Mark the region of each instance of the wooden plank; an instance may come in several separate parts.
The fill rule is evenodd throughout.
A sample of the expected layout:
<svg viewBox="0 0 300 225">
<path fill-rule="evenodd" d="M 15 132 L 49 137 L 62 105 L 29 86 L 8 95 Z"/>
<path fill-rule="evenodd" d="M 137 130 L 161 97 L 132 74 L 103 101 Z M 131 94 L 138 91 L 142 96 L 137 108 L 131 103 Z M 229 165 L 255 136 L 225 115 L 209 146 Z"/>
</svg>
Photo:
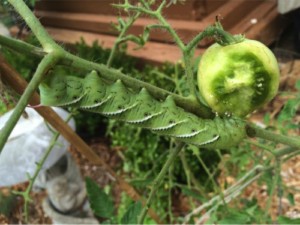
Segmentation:
<svg viewBox="0 0 300 225">
<path fill-rule="evenodd" d="M 248 31 L 258 24 L 259 22 L 264 20 L 272 10 L 276 8 L 277 6 L 276 2 L 272 1 L 266 1 L 264 2 L 263 2 L 250 13 L 239 22 L 233 27 L 229 30 L 230 33 L 235 34 L 239 34 L 246 33 L 247 36 Z"/>
<path fill-rule="evenodd" d="M 223 19 L 222 18 L 221 22 L 225 30 L 229 29 L 236 24 L 244 17 L 257 7 L 260 7 L 263 2 L 264 1 L 259 1 L 239 0 L 240 1 L 235 0 L 231 0 L 226 2 L 227 3 L 221 6 L 221 7 L 217 9 L 208 16 L 201 21 L 204 22 L 208 22 L 215 21 L 215 16 L 219 14 L 222 15 Z"/>
<path fill-rule="evenodd" d="M 293 21 L 291 17 L 291 15 L 287 15 L 283 16 L 279 14 L 277 8 L 273 8 L 270 13 L 256 24 L 254 25 L 246 31 L 246 37 L 250 39 L 254 39 L 259 41 L 265 44 L 266 45 L 270 45 L 278 36 L 282 31 L 285 28 Z"/>
<path fill-rule="evenodd" d="M 223 1 L 219 0 L 217 1 L 213 0 L 215 1 L 210 0 L 206 0 L 205 4 L 206 10 L 205 10 L 207 14 L 206 16 L 209 16 L 207 15 L 213 12 L 219 8 L 223 6 L 222 5 L 228 2 L 228 0 L 221 0 Z"/>
<path fill-rule="evenodd" d="M 36 3 L 35 9 L 45 11 L 65 12 L 72 13 L 78 13 L 110 15 L 117 15 L 121 14 L 126 15 L 122 10 L 112 7 L 110 4 L 114 3 L 118 4 L 124 2 L 121 0 L 77 0 L 59 1 L 61 2 L 54 1 L 44 0 Z M 215 0 L 211 1 L 201 0 L 188 0 L 183 4 L 178 3 L 174 5 L 173 4 L 169 7 L 164 9 L 163 13 L 167 16 L 168 19 L 193 20 L 201 19 L 202 17 L 207 15 L 220 6 L 226 2 L 226 0 Z M 161 1 L 157 1 L 157 2 L 154 8 L 158 6 Z"/>
<path fill-rule="evenodd" d="M 141 49 L 137 50 L 132 50 L 138 46 L 132 42 L 128 42 L 128 48 L 127 53 L 132 56 L 137 58 L 143 63 L 150 63 L 155 65 L 159 65 L 167 61 L 174 63 L 182 57 L 182 53 L 178 47 L 174 45 L 152 42 L 147 42 L 145 46 Z M 115 42 L 116 38 L 112 36 L 87 32 L 53 28 L 51 27 L 46 27 L 46 29 L 55 41 L 65 43 L 75 44 L 76 42 L 80 42 L 80 38 L 83 37 L 87 45 L 91 46 L 95 40 L 98 40 L 99 44 L 103 43 L 103 48 L 112 48 Z M 196 49 L 195 56 L 201 55 L 206 49 Z M 18 33 L 18 29 L 16 26 L 10 29 L 13 35 Z"/>
<path fill-rule="evenodd" d="M 41 23 L 45 26 L 47 26 L 85 31 L 108 34 L 113 35 L 118 35 L 113 29 L 110 22 L 117 23 L 117 16 L 101 15 L 90 14 L 70 13 L 55 12 L 41 11 L 36 11 L 35 13 L 38 18 L 40 18 Z M 198 34 L 199 30 L 202 30 L 212 23 L 202 22 L 198 22 L 182 20 L 168 20 L 171 26 L 176 30 L 183 41 L 186 42 L 190 41 L 191 38 Z M 141 34 L 146 26 L 151 24 L 155 24 L 157 22 L 155 20 L 147 18 L 139 18 L 133 25 L 129 30 L 128 33 L 133 34 L 137 36 Z M 150 39 L 153 40 L 167 42 L 173 42 L 173 39 L 169 33 L 163 30 L 159 29 L 151 30 Z"/>
<path fill-rule="evenodd" d="M 221 14 L 224 18 L 222 22 L 227 30 L 229 25 L 233 25 L 254 8 L 259 8 L 262 1 L 258 3 L 256 2 L 243 0 L 239 1 L 233 0 L 227 2 L 208 16 L 204 18 L 201 22 L 181 20 L 175 20 L 169 19 L 168 21 L 172 27 L 176 30 L 183 41 L 187 43 L 195 36 L 209 25 L 213 25 L 217 14 Z M 116 16 L 106 15 L 101 15 L 81 13 L 73 13 L 45 11 L 38 10 L 34 13 L 39 17 L 43 25 L 53 27 L 70 29 L 115 35 L 117 34 L 113 31 L 110 22 L 117 23 L 117 19 Z M 154 24 L 155 20 L 147 18 L 139 18 L 130 29 L 129 33 L 139 36 L 143 31 L 144 27 L 150 24 Z M 169 33 L 161 30 L 162 29 L 157 29 L 151 32 L 150 37 L 151 40 L 167 42 L 173 42 L 173 39 Z M 198 46 L 206 46 L 212 43 L 213 39 L 204 39 Z"/>
<path fill-rule="evenodd" d="M 73 0 L 61 1 L 58 5 L 56 1 L 43 0 L 37 2 L 35 6 L 36 10 L 53 12 L 77 13 L 109 15 L 117 15 L 122 14 L 122 10 L 112 7 L 110 4 L 114 3 L 117 4 L 123 1 L 121 0 Z M 164 9 L 163 13 L 167 16 L 168 19 L 194 20 L 201 20 L 229 1 L 230 0 L 186 0 L 185 4 L 176 4 Z M 132 0 L 130 2 L 138 2 Z M 157 7 L 158 3 L 154 6 Z M 245 0 L 238 0 L 243 1 Z"/>
</svg>

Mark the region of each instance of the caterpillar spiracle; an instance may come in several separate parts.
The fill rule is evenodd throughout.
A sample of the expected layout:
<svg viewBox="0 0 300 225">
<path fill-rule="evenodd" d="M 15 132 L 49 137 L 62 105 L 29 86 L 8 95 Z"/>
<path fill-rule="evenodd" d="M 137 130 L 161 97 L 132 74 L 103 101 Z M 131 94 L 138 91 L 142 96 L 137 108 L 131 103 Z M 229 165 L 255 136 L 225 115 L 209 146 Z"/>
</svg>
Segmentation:
<svg viewBox="0 0 300 225">
<path fill-rule="evenodd" d="M 151 130 L 155 133 L 168 136 L 189 144 L 200 146 L 207 148 L 221 148 L 226 149 L 238 145 L 246 136 L 245 121 L 234 116 L 230 117 L 225 116 L 222 120 L 219 116 L 212 120 L 198 118 L 196 115 L 192 114 L 177 106 L 171 96 L 167 97 L 165 101 L 161 102 L 153 98 L 144 87 L 139 93 L 134 93 L 126 88 L 120 79 L 110 85 L 100 78 L 95 70 L 83 78 L 56 74 L 53 72 L 44 77 L 39 87 L 41 98 L 41 105 L 48 106 L 73 107 L 99 114 L 114 119 L 124 121 L 130 124 Z"/>
</svg>

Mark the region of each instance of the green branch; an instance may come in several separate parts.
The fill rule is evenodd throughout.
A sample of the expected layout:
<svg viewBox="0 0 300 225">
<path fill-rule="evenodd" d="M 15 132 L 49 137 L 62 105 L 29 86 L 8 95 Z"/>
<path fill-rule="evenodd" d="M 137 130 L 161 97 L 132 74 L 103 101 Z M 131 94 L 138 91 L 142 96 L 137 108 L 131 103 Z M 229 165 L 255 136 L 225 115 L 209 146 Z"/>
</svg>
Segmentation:
<svg viewBox="0 0 300 225">
<path fill-rule="evenodd" d="M 5 144 L 13 129 L 17 123 L 24 110 L 28 104 L 32 96 L 35 92 L 43 77 L 46 72 L 55 65 L 57 59 L 58 59 L 54 54 L 50 53 L 51 54 L 46 55 L 40 63 L 31 81 L 25 91 L 14 110 L 14 111 L 7 122 L 3 128 L 0 132 L 0 152 L 2 152 L 2 150 Z"/>
<path fill-rule="evenodd" d="M 199 191 L 202 196 L 207 197 L 207 196 L 203 187 L 201 183 L 197 179 L 194 175 L 191 168 L 190 167 L 185 156 L 185 152 L 184 151 L 180 153 L 180 157 L 185 173 L 188 178 L 189 176 L 192 183 L 193 183 L 197 190 L 198 191 Z"/>
<path fill-rule="evenodd" d="M 275 158 L 276 157 L 282 157 L 282 156 L 290 154 L 295 152 L 299 150 L 299 149 L 291 147 L 284 147 L 286 148 L 282 148 L 274 151 Z"/>
<path fill-rule="evenodd" d="M 8 1 L 22 17 L 35 35 L 43 47 L 43 49 L 47 52 L 52 52 L 53 48 L 53 47 L 58 48 L 60 48 L 53 40 L 47 32 L 43 27 L 40 22 L 34 15 L 28 7 L 23 1 L 17 0 L 8 0 Z"/>
<path fill-rule="evenodd" d="M 286 136 L 285 135 L 277 134 L 273 132 L 259 128 L 252 126 L 248 126 L 246 129 L 248 136 L 253 137 L 258 137 L 267 140 L 272 141 L 276 143 L 281 143 L 295 148 L 300 149 L 300 139 Z"/>
<path fill-rule="evenodd" d="M 200 155 L 201 154 L 196 154 L 196 156 L 202 166 L 209 177 L 209 178 L 213 184 L 214 185 L 214 189 L 219 193 L 220 198 L 221 198 L 226 209 L 227 211 L 228 209 L 228 207 L 225 201 L 225 199 L 223 193 L 220 188 L 217 184 L 213 176 L 210 172 L 204 161 L 202 159 Z"/>
<path fill-rule="evenodd" d="M 29 54 L 30 56 L 37 57 L 44 57 L 47 53 L 45 52 L 41 49 L 32 45 L 26 43 L 22 41 L 13 39 L 0 35 L 0 45 L 11 49 L 23 54 Z"/>
<path fill-rule="evenodd" d="M 275 175 L 273 179 L 273 183 L 272 183 L 270 192 L 269 197 L 263 218 L 262 224 L 267 224 L 267 222 L 269 210 L 271 206 L 272 201 L 275 190 L 275 186 L 276 187 L 279 180 L 280 179 L 281 163 L 280 159 L 276 159 Z"/>
<path fill-rule="evenodd" d="M 60 135 L 58 132 L 54 131 L 53 136 L 53 137 L 47 150 L 45 154 L 39 163 L 37 161 L 36 163 L 37 167 L 33 176 L 34 177 L 30 177 L 30 176 L 28 173 L 27 176 L 29 179 L 29 184 L 26 190 L 27 191 L 21 192 L 17 191 L 13 191 L 14 194 L 22 195 L 23 196 L 25 201 L 24 205 L 25 219 L 25 220 L 28 224 L 28 203 L 33 201 L 32 200 L 30 197 L 30 193 L 32 189 L 34 183 L 40 171 L 43 167 L 43 165 L 50 153 L 54 146 L 60 144 L 58 143 L 57 142 L 58 138 Z M 65 122 L 68 123 L 69 121 L 72 117 L 72 113 L 70 113 Z M 49 130 L 49 126 L 46 121 L 45 123 L 46 123 L 48 128 Z M 50 132 L 52 133 L 53 131 L 50 127 Z"/>
<path fill-rule="evenodd" d="M 140 215 L 138 220 L 138 224 L 143 224 L 143 222 L 145 218 L 153 200 L 159 187 L 161 184 L 165 175 L 168 171 L 169 168 L 174 161 L 176 157 L 180 152 L 182 148 L 183 148 L 185 144 L 181 142 L 176 147 L 170 154 L 170 155 L 168 159 L 164 165 L 162 169 L 158 175 L 155 179 L 153 183 L 153 186 L 151 190 L 150 194 L 142 211 L 141 215 Z"/>
<path fill-rule="evenodd" d="M 260 144 L 260 143 L 248 140 L 244 140 L 244 142 L 245 142 L 252 145 L 259 147 L 268 151 L 273 154 L 274 154 L 273 152 L 274 148 L 271 147 L 263 144 Z"/>
<path fill-rule="evenodd" d="M 121 32 L 115 42 L 108 59 L 107 64 L 106 64 L 108 68 L 110 68 L 112 63 L 112 61 L 115 55 L 117 47 L 118 47 L 121 42 L 122 39 L 125 34 L 131 26 L 141 14 L 142 13 L 138 12 L 133 17 L 129 18 L 125 24 L 123 24 L 124 27 L 122 28 Z M 120 24 L 121 27 L 122 24 Z M 122 23 L 122 18 L 121 21 Z"/>
<path fill-rule="evenodd" d="M 205 30 L 201 32 L 187 45 L 185 51 L 189 52 L 188 53 L 192 51 L 193 48 L 197 46 L 200 41 L 207 37 L 212 37 L 214 35 L 215 31 L 217 28 L 213 26 L 208 26 Z"/>
</svg>

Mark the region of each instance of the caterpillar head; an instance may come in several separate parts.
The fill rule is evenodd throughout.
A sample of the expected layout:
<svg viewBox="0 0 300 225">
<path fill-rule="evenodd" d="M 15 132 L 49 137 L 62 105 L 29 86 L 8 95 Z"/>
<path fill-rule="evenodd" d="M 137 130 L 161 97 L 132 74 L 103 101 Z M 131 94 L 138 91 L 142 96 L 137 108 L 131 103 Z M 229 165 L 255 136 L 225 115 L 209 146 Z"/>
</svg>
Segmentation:
<svg viewBox="0 0 300 225">
<path fill-rule="evenodd" d="M 75 77 L 69 77 L 64 75 L 60 75 L 51 71 L 47 74 L 46 74 L 39 86 L 41 98 L 41 104 L 47 106 L 66 106 L 71 105 L 80 101 L 84 94 L 83 89 L 82 79 Z"/>
</svg>

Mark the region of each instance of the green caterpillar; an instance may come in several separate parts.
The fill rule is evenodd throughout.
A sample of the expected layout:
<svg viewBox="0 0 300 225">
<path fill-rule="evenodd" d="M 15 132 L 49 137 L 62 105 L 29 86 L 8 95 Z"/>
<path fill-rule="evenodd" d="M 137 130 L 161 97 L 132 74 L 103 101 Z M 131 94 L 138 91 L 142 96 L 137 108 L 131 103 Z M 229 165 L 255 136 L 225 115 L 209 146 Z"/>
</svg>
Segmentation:
<svg viewBox="0 0 300 225">
<path fill-rule="evenodd" d="M 46 75 L 39 87 L 41 96 L 41 105 L 47 106 L 76 107 L 88 111 L 101 114 L 110 118 L 124 121 L 133 125 L 148 129 L 160 135 L 165 135 L 186 143 L 207 148 L 229 148 L 238 145 L 246 136 L 246 129 L 245 131 L 246 122 L 234 116 L 221 118 L 217 116 L 214 120 L 201 119 L 177 106 L 170 95 L 163 103 L 155 99 L 144 88 L 137 94 L 132 92 L 125 87 L 120 80 L 111 85 L 108 84 L 99 77 L 96 71 L 93 71 L 84 78 L 60 75 L 52 73 Z"/>
</svg>

